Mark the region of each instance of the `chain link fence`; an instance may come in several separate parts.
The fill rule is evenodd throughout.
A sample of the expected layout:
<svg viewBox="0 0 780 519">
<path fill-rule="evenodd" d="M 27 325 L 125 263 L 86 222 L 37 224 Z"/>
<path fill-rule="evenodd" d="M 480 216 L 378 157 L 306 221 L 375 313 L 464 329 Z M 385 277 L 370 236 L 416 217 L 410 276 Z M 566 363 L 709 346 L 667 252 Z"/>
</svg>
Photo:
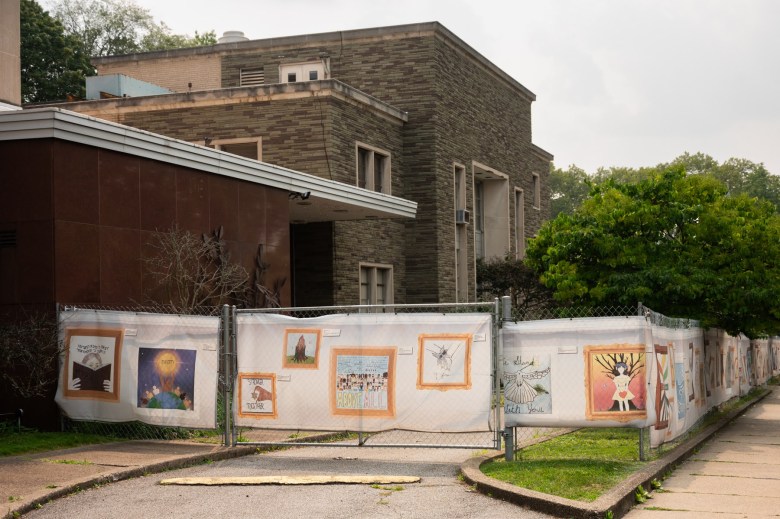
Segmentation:
<svg viewBox="0 0 780 519">
<path fill-rule="evenodd" d="M 510 315 L 505 315 L 505 321 L 512 321 L 516 322 L 561 319 L 595 318 L 604 317 L 629 317 L 651 313 L 657 316 L 662 316 L 641 305 L 636 306 L 620 305 L 585 306 L 537 306 L 532 308 L 522 309 L 513 308 Z M 575 430 L 575 428 L 545 427 L 526 427 L 517 426 L 506 428 L 504 432 L 505 446 L 505 456 L 506 460 L 517 459 L 519 451 L 523 448 Z M 643 433 L 638 432 L 638 443 L 641 450 Z"/>
<path fill-rule="evenodd" d="M 61 408 L 61 431 L 100 435 L 120 439 L 163 440 L 196 440 L 211 443 L 225 443 L 224 430 L 225 403 L 224 396 L 229 382 L 224 376 L 224 348 L 220 340 L 217 353 L 218 364 L 208 367 L 218 374 L 217 389 L 215 397 L 217 405 L 216 427 L 209 429 L 175 426 L 155 425 L 136 420 L 130 421 L 103 421 L 76 419 L 70 418 Z M 178 313 L 175 308 L 165 305 L 140 306 L 74 305 L 58 305 L 57 309 L 60 337 L 60 355 L 58 372 L 62 372 L 62 365 L 64 350 L 63 338 L 67 329 L 74 324 L 74 316 L 90 311 L 105 313 L 116 313 L 120 315 L 143 315 L 166 316 L 186 327 L 188 323 L 204 317 L 216 317 L 220 315 L 222 307 L 201 307 L 193 309 L 186 314 Z M 224 323 L 220 319 L 219 326 L 219 335 L 221 338 Z"/>
<path fill-rule="evenodd" d="M 498 302 L 490 302 L 455 304 L 379 305 L 355 305 L 331 307 L 305 307 L 291 308 L 235 310 L 233 322 L 238 324 L 238 330 L 232 330 L 233 353 L 241 334 L 241 317 L 260 314 L 284 316 L 299 319 L 303 328 L 308 319 L 334 315 L 392 315 L 399 316 L 418 315 L 447 316 L 480 313 L 490 315 L 491 357 L 492 388 L 489 401 L 484 402 L 485 409 L 489 409 L 490 421 L 488 430 L 481 432 L 452 433 L 399 429 L 376 431 L 353 430 L 315 431 L 294 431 L 282 442 L 267 438 L 271 432 L 263 429 L 261 423 L 256 427 L 231 427 L 234 445 L 276 446 L 294 441 L 297 445 L 326 445 L 377 447 L 437 447 L 487 449 L 499 449 L 501 444 L 501 404 L 500 389 L 496 381 L 496 358 L 499 321 L 498 316 Z M 232 373 L 237 373 L 238 368 L 235 354 L 233 360 Z M 290 321 L 291 328 L 296 321 Z"/>
</svg>

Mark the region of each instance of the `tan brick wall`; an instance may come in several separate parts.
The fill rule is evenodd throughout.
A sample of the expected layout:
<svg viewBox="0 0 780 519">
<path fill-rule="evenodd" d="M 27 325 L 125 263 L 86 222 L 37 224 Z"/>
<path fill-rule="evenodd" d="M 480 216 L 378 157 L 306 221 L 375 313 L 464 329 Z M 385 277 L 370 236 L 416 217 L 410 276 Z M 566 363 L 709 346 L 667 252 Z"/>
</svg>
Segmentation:
<svg viewBox="0 0 780 519">
<path fill-rule="evenodd" d="M 188 83 L 192 84 L 191 91 L 217 89 L 221 87 L 221 57 L 217 54 L 202 55 L 168 58 L 149 59 L 142 61 L 126 61 L 100 64 L 97 68 L 99 75 L 122 74 L 166 88 L 176 92 L 187 92 L 190 88 Z"/>
</svg>

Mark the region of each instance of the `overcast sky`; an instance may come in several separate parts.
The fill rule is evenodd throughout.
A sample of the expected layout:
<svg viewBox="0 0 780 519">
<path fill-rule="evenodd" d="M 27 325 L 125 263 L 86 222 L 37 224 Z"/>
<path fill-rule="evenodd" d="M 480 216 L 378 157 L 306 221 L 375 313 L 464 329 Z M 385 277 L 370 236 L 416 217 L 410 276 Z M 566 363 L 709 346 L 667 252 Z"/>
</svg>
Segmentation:
<svg viewBox="0 0 780 519">
<path fill-rule="evenodd" d="M 601 166 L 649 166 L 668 161 L 686 151 L 706 153 L 721 161 L 733 156 L 763 163 L 772 172 L 780 175 L 780 0 L 392 0 L 135 0 L 178 33 L 241 30 L 251 39 L 435 21 L 439 22 L 538 96 L 533 106 L 533 142 L 553 154 L 558 168 L 575 164 L 591 173 Z"/>
</svg>

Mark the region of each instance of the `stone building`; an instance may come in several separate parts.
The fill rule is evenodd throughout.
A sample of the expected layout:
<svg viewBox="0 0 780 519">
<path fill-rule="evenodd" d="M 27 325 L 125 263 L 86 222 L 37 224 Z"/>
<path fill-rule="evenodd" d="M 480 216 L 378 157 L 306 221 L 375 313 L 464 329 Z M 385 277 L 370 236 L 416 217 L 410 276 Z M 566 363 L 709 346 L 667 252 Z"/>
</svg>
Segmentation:
<svg viewBox="0 0 780 519">
<path fill-rule="evenodd" d="M 523 257 L 526 239 L 534 235 L 549 213 L 549 167 L 553 156 L 532 143 L 531 106 L 536 96 L 437 22 L 257 40 L 231 35 L 213 46 L 93 59 L 103 85 L 110 85 L 109 76 L 128 77 L 170 93 L 134 95 L 117 87 L 91 85 L 97 99 L 67 104 L 67 109 L 378 192 L 383 197 L 398 197 L 418 203 L 414 220 L 367 218 L 357 221 L 315 221 L 294 218 L 290 226 L 291 303 L 296 306 L 341 304 L 458 302 L 475 300 L 475 260 L 512 254 Z M 301 198 L 294 203 L 304 205 L 317 202 Z"/>
</svg>

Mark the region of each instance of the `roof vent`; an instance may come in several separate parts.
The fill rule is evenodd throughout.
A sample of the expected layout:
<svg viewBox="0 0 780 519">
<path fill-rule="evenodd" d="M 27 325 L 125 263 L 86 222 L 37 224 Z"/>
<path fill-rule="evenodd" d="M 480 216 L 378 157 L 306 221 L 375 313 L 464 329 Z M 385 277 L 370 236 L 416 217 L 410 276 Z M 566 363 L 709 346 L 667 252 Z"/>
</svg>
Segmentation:
<svg viewBox="0 0 780 519">
<path fill-rule="evenodd" d="M 249 40 L 242 31 L 224 31 L 223 36 L 218 39 L 218 44 L 227 43 L 232 43 L 244 41 L 248 41 Z"/>
</svg>

